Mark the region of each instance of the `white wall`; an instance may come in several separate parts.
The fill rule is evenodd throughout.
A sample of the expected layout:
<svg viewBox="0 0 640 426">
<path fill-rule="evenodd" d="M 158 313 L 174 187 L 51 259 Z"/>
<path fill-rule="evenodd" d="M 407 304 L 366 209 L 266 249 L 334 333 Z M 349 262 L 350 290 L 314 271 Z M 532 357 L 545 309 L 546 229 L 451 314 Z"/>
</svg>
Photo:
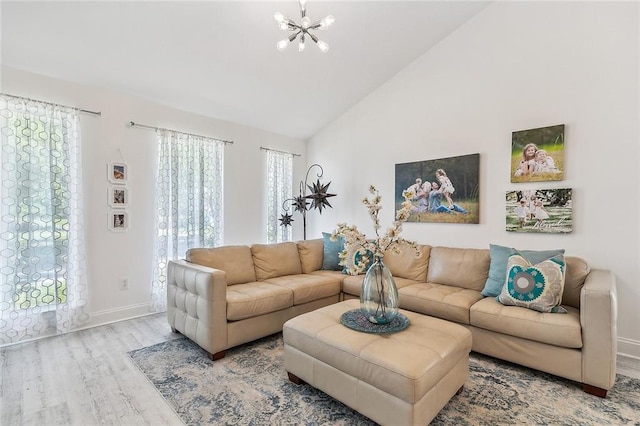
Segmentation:
<svg viewBox="0 0 640 426">
<path fill-rule="evenodd" d="M 334 208 L 312 223 L 316 232 L 333 230 L 337 222 L 347 221 L 372 232 L 366 209 L 360 203 L 370 183 L 376 185 L 384 198 L 383 227 L 393 219 L 394 164 L 476 153 L 480 153 L 481 170 L 480 225 L 408 223 L 403 235 L 424 244 L 484 248 L 493 243 L 533 249 L 565 248 L 567 254 L 586 258 L 593 267 L 612 269 L 617 276 L 619 352 L 640 357 L 639 208 L 639 60 L 638 3 L 550 2 L 495 2 L 311 139 L 307 149 L 309 160 L 324 163 L 338 195 L 333 201 Z M 574 232 L 568 235 L 522 234 L 505 232 L 505 191 L 532 188 L 573 188 L 574 212 Z M 511 131 L 565 123 L 565 181 L 533 184 L 510 184 Z"/>
<path fill-rule="evenodd" d="M 181 111 L 109 91 L 56 80 L 5 67 L 2 71 L 2 92 L 103 112 L 101 117 L 82 114 L 81 119 L 84 178 L 89 298 L 88 309 L 91 316 L 91 326 L 149 313 L 151 267 L 153 252 L 155 176 L 157 167 L 157 143 L 154 130 L 128 127 L 129 121 L 204 135 L 235 142 L 225 147 L 224 244 L 248 244 L 266 241 L 264 186 L 265 176 L 265 151 L 260 150 L 260 146 L 303 154 L 294 159 L 294 182 L 302 180 L 306 169 L 305 143 L 301 140 L 294 139 Z M 111 161 L 125 162 L 129 168 L 128 180 L 130 228 L 124 233 L 110 232 L 107 227 L 108 206 L 107 201 L 107 164 Z M 129 290 L 119 290 L 119 278 L 129 278 Z M 294 238 L 302 239 L 301 226 L 294 229 Z"/>
</svg>

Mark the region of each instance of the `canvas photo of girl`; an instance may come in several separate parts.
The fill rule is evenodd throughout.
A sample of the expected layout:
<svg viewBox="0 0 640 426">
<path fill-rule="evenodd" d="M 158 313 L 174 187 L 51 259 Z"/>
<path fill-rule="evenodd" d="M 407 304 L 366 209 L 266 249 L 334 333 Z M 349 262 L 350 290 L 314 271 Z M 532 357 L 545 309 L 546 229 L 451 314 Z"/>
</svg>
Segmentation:
<svg viewBox="0 0 640 426">
<path fill-rule="evenodd" d="M 563 180 L 564 148 L 564 124 L 546 127 L 512 132 L 511 177 L 511 182 L 515 183 L 522 182 L 555 181 Z"/>
</svg>

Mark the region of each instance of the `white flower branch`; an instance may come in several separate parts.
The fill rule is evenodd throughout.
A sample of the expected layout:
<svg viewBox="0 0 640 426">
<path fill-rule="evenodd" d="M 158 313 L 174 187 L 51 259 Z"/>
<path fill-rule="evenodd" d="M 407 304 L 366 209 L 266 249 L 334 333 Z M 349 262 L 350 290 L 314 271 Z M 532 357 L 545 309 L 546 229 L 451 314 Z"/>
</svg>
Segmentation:
<svg viewBox="0 0 640 426">
<path fill-rule="evenodd" d="M 377 189 L 373 185 L 369 187 L 369 192 L 373 195 L 372 199 L 365 198 L 361 201 L 367 208 L 373 223 L 376 239 L 368 240 L 364 234 L 358 230 L 355 225 L 350 226 L 341 222 L 331 236 L 331 241 L 336 241 L 338 237 L 342 236 L 345 242 L 345 250 L 340 253 L 340 265 L 347 266 L 347 253 L 357 251 L 361 257 L 361 261 L 356 265 L 354 261 L 349 264 L 349 274 L 363 273 L 372 255 L 375 259 L 382 259 L 386 251 L 390 250 L 395 253 L 399 253 L 402 246 L 413 248 L 418 258 L 421 254 L 416 243 L 400 237 L 402 230 L 402 223 L 408 219 L 411 213 L 412 205 L 411 200 L 415 195 L 410 191 L 404 191 L 402 195 L 404 199 L 400 209 L 396 213 L 396 219 L 383 236 L 379 234 L 381 227 L 379 220 L 379 213 L 382 208 L 382 200 Z"/>
</svg>

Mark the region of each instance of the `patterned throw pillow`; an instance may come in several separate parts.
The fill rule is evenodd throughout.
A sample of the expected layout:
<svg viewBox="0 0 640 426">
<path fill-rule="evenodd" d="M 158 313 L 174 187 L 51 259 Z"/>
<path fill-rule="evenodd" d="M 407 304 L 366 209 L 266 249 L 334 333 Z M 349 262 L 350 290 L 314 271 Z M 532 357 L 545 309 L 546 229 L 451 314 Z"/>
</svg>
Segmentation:
<svg viewBox="0 0 640 426">
<path fill-rule="evenodd" d="M 541 251 L 535 250 L 518 250 L 514 248 L 492 244 L 490 244 L 490 266 L 487 280 L 481 294 L 484 296 L 495 297 L 500 294 L 505 282 L 505 276 L 507 269 L 507 263 L 510 256 L 514 254 L 520 254 L 532 263 L 536 264 L 560 254 L 565 254 L 565 249 L 545 250 Z"/>
<path fill-rule="evenodd" d="M 498 301 L 504 305 L 519 306 L 542 312 L 567 313 L 565 309 L 560 306 L 564 289 L 565 271 L 564 255 L 558 255 L 533 265 L 519 253 L 510 256 L 507 265 L 506 282 L 501 292 L 497 297 Z"/>
<path fill-rule="evenodd" d="M 340 254 L 341 262 L 343 266 L 342 274 L 357 275 L 359 274 L 354 272 L 357 268 L 361 274 L 366 273 L 373 262 L 373 254 L 370 250 L 366 250 L 364 257 L 356 248 L 345 246 L 345 250 Z M 366 258 L 366 265 L 364 262 Z"/>
</svg>

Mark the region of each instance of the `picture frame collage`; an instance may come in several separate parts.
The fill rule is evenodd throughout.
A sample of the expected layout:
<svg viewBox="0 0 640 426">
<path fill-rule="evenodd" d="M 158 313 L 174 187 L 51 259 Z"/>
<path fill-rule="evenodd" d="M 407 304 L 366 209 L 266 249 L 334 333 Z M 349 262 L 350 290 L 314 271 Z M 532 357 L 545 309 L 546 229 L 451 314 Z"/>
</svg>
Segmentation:
<svg viewBox="0 0 640 426">
<path fill-rule="evenodd" d="M 129 217 L 126 209 L 129 203 L 129 193 L 127 185 L 128 177 L 128 168 L 126 164 L 121 162 L 108 162 L 107 177 L 110 184 L 108 188 L 107 199 L 107 203 L 110 207 L 108 215 L 108 230 L 115 232 L 123 232 L 127 230 L 129 226 Z"/>
<path fill-rule="evenodd" d="M 507 191 L 505 199 L 506 215 L 506 231 L 525 233 L 547 233 L 560 234 L 572 232 L 573 205 L 571 188 L 555 188 L 533 187 L 527 186 L 527 189 Z M 564 164 L 565 124 L 516 131 L 512 132 L 511 151 L 511 183 L 522 183 L 560 181 L 564 179 Z"/>
<path fill-rule="evenodd" d="M 527 183 L 558 181 L 564 180 L 564 164 L 565 124 L 548 126 L 512 132 L 510 164 L 511 184 L 523 184 L 523 188 L 506 191 L 505 204 L 506 232 L 565 234 L 573 231 L 573 217 L 572 188 L 561 188 L 533 187 Z M 480 192 L 479 153 L 460 156 L 395 164 L 395 207 L 399 210 L 404 200 L 403 194 L 411 194 L 412 212 L 406 222 L 456 223 L 479 224 Z"/>
</svg>

